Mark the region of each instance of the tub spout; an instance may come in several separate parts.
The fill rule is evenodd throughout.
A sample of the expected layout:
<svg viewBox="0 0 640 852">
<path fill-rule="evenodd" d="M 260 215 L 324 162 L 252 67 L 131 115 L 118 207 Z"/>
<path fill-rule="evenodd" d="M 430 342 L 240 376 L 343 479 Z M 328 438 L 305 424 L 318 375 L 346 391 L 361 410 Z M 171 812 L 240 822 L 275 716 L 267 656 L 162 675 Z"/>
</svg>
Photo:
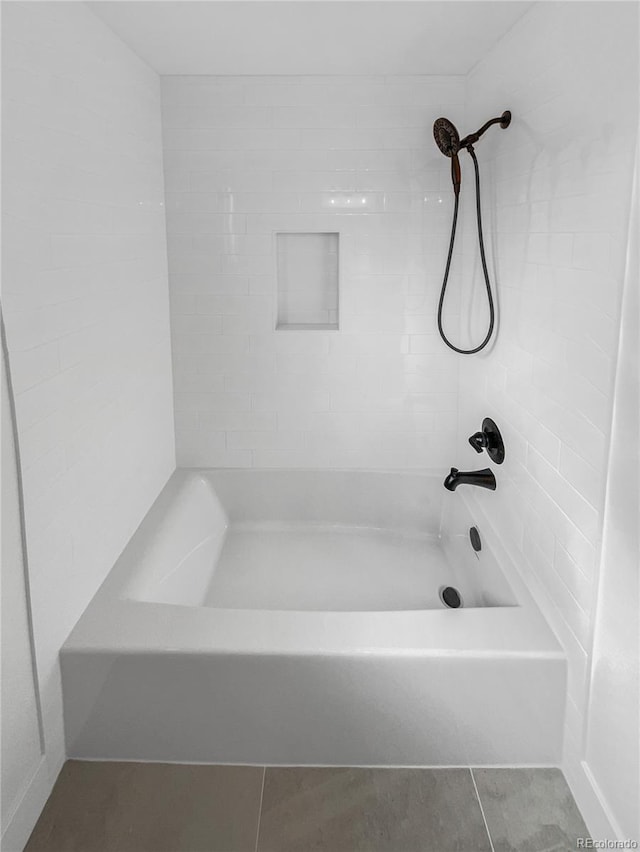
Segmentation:
<svg viewBox="0 0 640 852">
<path fill-rule="evenodd" d="M 447 490 L 454 491 L 459 485 L 464 484 L 474 485 L 491 490 L 496 490 L 496 482 L 495 477 L 491 469 L 487 468 L 476 471 L 461 471 L 452 467 L 450 472 L 444 480 L 444 486 Z"/>
</svg>

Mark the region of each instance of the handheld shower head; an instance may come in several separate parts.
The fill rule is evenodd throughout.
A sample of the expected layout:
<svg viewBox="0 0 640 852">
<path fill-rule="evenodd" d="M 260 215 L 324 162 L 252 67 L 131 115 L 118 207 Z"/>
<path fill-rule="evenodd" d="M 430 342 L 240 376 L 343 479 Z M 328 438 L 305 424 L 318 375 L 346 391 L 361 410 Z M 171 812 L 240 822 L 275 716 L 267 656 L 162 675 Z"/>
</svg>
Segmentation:
<svg viewBox="0 0 640 852">
<path fill-rule="evenodd" d="M 452 160 L 451 167 L 452 182 L 455 194 L 459 194 L 461 179 L 461 171 L 458 156 L 458 152 L 460 148 L 460 140 L 458 132 L 454 125 L 447 118 L 441 117 L 434 122 L 433 131 L 435 141 L 441 152 Z"/>
<path fill-rule="evenodd" d="M 447 118 L 441 117 L 434 122 L 433 129 L 434 138 L 437 145 L 441 152 L 446 156 L 451 158 L 458 153 L 460 146 L 460 138 L 457 130 L 453 124 Z"/>
</svg>

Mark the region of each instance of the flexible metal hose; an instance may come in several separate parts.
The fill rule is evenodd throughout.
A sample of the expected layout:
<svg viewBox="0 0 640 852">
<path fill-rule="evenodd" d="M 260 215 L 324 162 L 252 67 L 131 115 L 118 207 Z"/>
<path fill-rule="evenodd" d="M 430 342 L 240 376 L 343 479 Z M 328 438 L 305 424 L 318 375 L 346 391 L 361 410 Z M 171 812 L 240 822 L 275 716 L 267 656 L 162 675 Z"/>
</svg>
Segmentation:
<svg viewBox="0 0 640 852">
<path fill-rule="evenodd" d="M 440 294 L 437 317 L 438 330 L 442 339 L 449 348 L 460 354 L 468 355 L 477 353 L 486 347 L 492 337 L 495 321 L 495 311 L 485 254 L 482 228 L 479 168 L 473 147 L 468 144 L 467 149 L 473 160 L 475 172 L 476 204 L 478 234 L 481 260 L 489 310 L 489 325 L 485 338 L 477 347 L 470 349 L 463 349 L 456 346 L 447 338 L 442 325 L 442 313 L 452 258 L 456 232 L 459 204 L 459 196 L 457 192 L 455 198 L 451 234 L 443 282 Z"/>
</svg>

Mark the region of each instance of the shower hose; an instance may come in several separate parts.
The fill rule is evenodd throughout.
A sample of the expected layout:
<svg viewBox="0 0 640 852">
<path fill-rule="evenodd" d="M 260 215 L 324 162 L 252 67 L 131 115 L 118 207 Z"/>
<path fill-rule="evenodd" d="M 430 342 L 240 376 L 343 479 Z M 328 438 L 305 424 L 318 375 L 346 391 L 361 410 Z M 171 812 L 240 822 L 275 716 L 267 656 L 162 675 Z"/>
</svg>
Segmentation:
<svg viewBox="0 0 640 852">
<path fill-rule="evenodd" d="M 438 330 L 443 341 L 449 348 L 458 353 L 468 355 L 474 354 L 485 348 L 489 342 L 493 333 L 495 320 L 495 312 L 484 248 L 481 213 L 481 198 L 479 172 L 479 168 L 473 147 L 469 145 L 467 149 L 474 163 L 475 175 L 476 207 L 479 244 L 481 260 L 489 310 L 489 323 L 486 335 L 482 342 L 474 348 L 468 349 L 463 349 L 456 346 L 448 339 L 443 329 L 442 320 L 443 308 L 455 241 L 459 204 L 459 193 L 455 194 L 454 208 L 450 241 L 443 282 L 440 294 L 437 317 Z"/>
</svg>

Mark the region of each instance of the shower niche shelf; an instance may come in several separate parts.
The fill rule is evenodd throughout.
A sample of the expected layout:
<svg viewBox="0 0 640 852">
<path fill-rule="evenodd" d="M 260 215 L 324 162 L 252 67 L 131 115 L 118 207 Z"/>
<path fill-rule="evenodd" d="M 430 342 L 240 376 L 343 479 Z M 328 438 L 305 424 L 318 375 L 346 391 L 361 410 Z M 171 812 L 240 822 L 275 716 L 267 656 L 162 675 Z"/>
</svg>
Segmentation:
<svg viewBox="0 0 640 852">
<path fill-rule="evenodd" d="M 276 330 L 338 330 L 339 276 L 339 233 L 299 233 L 276 233 L 277 281 L 278 302 Z"/>
</svg>

